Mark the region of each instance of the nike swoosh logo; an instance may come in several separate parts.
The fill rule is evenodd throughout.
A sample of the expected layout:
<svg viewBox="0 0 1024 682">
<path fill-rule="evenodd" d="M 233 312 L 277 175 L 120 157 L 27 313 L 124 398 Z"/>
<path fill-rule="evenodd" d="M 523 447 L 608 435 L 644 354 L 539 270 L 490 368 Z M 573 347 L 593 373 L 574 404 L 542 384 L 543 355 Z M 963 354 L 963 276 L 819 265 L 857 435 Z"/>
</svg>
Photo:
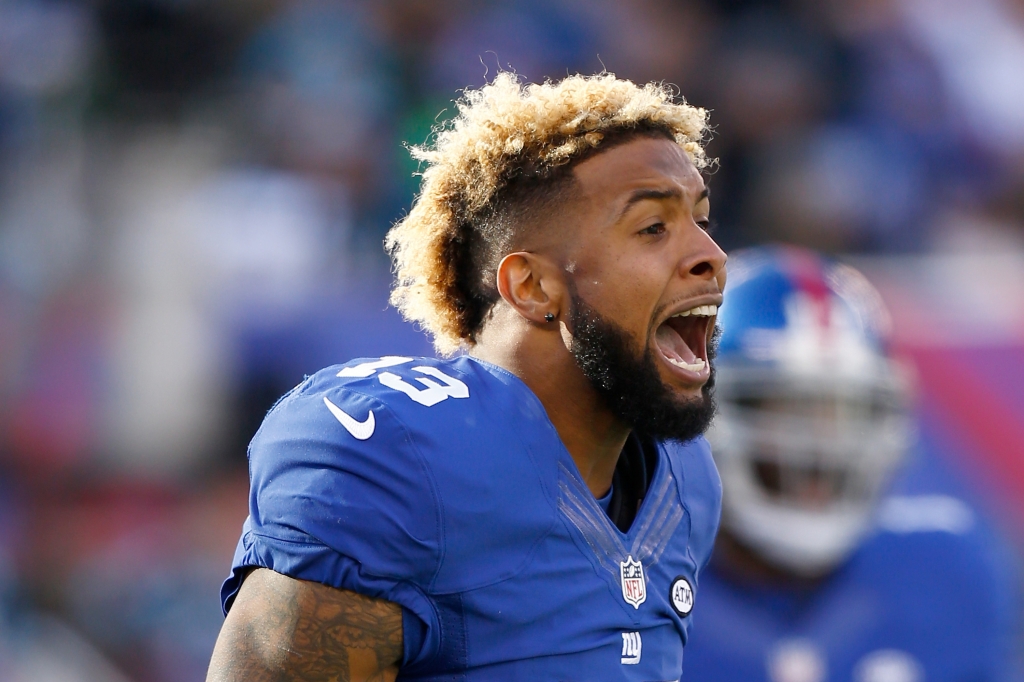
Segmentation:
<svg viewBox="0 0 1024 682">
<path fill-rule="evenodd" d="M 375 419 L 372 409 L 364 421 L 360 422 L 349 415 L 334 404 L 327 397 L 323 397 L 324 403 L 333 415 L 353 437 L 359 440 L 367 440 L 373 435 L 375 428 Z"/>
</svg>

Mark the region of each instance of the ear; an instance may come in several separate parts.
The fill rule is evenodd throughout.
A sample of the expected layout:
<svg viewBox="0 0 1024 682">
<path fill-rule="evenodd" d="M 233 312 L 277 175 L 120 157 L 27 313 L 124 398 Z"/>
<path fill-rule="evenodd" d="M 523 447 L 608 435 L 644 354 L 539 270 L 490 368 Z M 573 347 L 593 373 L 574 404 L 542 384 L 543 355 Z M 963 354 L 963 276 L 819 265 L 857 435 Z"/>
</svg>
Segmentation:
<svg viewBox="0 0 1024 682">
<path fill-rule="evenodd" d="M 512 309 L 525 319 L 536 324 L 545 325 L 551 323 L 544 317 L 550 313 L 556 320 L 563 317 L 563 306 L 567 300 L 567 291 L 561 270 L 550 260 L 537 254 L 528 252 L 515 252 L 504 257 L 497 268 L 496 282 L 499 293 Z"/>
</svg>

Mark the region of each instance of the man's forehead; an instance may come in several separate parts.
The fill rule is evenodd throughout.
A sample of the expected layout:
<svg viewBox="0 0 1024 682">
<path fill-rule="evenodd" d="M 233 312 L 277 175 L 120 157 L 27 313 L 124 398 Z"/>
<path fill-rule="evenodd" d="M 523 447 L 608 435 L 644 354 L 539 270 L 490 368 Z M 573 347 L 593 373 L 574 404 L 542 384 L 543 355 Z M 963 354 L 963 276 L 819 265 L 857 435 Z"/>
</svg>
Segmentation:
<svg viewBox="0 0 1024 682">
<path fill-rule="evenodd" d="M 652 189 L 670 192 L 675 189 L 692 201 L 697 201 L 705 189 L 702 176 L 683 149 L 673 141 L 665 139 L 641 138 L 617 145 L 578 164 L 573 172 L 582 190 L 589 195 L 605 195 L 605 199 L 613 199 L 609 194 L 626 195 L 638 189 Z"/>
</svg>

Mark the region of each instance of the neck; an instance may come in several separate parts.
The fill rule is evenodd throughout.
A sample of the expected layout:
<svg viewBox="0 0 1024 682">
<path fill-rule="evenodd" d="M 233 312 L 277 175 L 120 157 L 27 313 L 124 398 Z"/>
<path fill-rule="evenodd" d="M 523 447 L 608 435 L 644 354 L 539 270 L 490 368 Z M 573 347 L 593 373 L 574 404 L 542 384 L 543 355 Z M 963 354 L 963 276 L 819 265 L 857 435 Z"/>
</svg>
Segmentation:
<svg viewBox="0 0 1024 682">
<path fill-rule="evenodd" d="M 614 415 L 577 365 L 568 349 L 564 331 L 542 330 L 521 324 L 516 320 L 491 319 L 470 354 L 512 372 L 526 384 L 541 401 L 562 442 L 573 459 L 584 481 L 594 496 L 599 498 L 608 492 L 619 457 L 631 430 Z"/>
</svg>

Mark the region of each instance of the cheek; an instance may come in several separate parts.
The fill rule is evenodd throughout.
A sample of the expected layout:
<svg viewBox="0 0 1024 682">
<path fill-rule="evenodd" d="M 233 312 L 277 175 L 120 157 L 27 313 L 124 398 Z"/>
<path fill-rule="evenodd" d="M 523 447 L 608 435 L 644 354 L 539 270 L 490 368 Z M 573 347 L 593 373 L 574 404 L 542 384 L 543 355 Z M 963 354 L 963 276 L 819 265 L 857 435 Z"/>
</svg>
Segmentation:
<svg viewBox="0 0 1024 682">
<path fill-rule="evenodd" d="M 642 339 L 646 338 L 652 317 L 665 288 L 665 278 L 658 278 L 659 265 L 626 255 L 619 254 L 604 261 L 599 268 L 579 268 L 576 278 L 576 286 L 581 297 L 602 315 Z"/>
</svg>

